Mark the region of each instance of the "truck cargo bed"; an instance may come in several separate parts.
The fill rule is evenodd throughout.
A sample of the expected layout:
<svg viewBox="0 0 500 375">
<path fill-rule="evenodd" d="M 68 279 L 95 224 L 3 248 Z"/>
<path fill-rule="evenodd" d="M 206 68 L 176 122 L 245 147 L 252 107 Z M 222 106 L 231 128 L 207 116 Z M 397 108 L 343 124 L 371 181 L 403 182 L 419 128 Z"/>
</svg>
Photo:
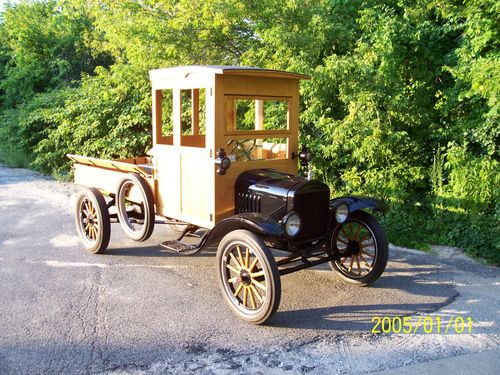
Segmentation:
<svg viewBox="0 0 500 375">
<path fill-rule="evenodd" d="M 141 157 L 126 159 L 111 160 L 68 154 L 67 157 L 76 163 L 90 166 L 112 170 L 122 172 L 135 172 L 148 177 L 153 174 L 153 166 L 149 157 Z"/>
<path fill-rule="evenodd" d="M 154 180 L 154 167 L 150 157 L 140 157 L 127 159 L 111 160 L 68 154 L 67 157 L 74 161 L 74 177 L 75 183 L 90 187 L 95 187 L 106 193 L 113 195 L 117 190 L 120 183 L 128 173 L 137 173 L 143 177 L 150 187 L 154 196 L 156 192 Z M 136 189 L 132 189 L 131 194 L 132 198 L 137 195 Z"/>
</svg>

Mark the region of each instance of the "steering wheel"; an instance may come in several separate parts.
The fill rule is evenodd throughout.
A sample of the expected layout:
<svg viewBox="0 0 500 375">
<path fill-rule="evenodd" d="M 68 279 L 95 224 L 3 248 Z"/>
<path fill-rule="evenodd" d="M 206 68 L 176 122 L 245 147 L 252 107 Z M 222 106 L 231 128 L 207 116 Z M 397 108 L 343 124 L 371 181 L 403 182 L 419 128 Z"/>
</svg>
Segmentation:
<svg viewBox="0 0 500 375">
<path fill-rule="evenodd" d="M 252 157 L 252 150 L 255 148 L 257 139 L 236 140 L 234 139 L 228 142 L 228 154 L 232 154 L 236 152 L 241 154 L 248 160 L 253 160 Z"/>
</svg>

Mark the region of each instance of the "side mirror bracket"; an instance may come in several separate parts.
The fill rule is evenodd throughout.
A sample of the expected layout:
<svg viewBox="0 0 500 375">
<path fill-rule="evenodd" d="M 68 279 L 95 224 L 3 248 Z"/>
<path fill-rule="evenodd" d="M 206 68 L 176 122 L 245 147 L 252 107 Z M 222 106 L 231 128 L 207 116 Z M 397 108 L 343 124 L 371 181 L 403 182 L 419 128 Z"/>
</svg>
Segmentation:
<svg viewBox="0 0 500 375">
<path fill-rule="evenodd" d="M 228 169 L 229 169 L 231 165 L 231 161 L 227 156 L 226 152 L 222 148 L 217 151 L 217 158 L 215 159 L 215 163 L 218 167 L 216 172 L 220 175 L 225 175 Z"/>
<path fill-rule="evenodd" d="M 306 145 L 302 145 L 301 149 L 297 156 L 296 152 L 292 152 L 292 159 L 293 161 L 296 157 L 299 159 L 301 167 L 308 167 L 308 170 L 307 177 L 309 181 L 312 177 L 312 167 L 310 162 L 312 158 L 312 154 L 308 149 Z"/>
</svg>

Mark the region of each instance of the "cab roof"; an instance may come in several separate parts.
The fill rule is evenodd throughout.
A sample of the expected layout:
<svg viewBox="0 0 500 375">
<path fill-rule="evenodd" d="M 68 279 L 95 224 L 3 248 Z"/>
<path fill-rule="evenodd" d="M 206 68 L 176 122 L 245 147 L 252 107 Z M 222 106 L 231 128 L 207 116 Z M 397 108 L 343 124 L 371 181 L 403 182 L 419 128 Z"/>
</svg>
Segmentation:
<svg viewBox="0 0 500 375">
<path fill-rule="evenodd" d="M 310 79 L 310 77 L 306 75 L 284 71 L 260 68 L 253 67 L 233 66 L 205 65 L 191 65 L 189 66 L 182 66 L 170 68 L 165 68 L 152 70 L 149 72 L 151 81 L 170 79 L 181 79 L 186 78 L 191 74 L 200 74 L 213 75 L 217 74 L 224 75 L 240 75 L 262 77 L 276 78 L 293 79 L 297 80 L 302 79 Z"/>
</svg>

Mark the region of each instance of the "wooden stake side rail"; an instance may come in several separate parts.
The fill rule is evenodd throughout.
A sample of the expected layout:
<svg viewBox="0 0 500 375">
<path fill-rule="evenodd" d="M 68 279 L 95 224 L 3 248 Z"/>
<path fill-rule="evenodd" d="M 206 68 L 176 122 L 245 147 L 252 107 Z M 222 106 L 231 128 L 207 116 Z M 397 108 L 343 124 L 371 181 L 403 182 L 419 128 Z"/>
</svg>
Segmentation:
<svg viewBox="0 0 500 375">
<path fill-rule="evenodd" d="M 145 177 L 149 177 L 153 175 L 153 167 L 148 157 L 140 157 L 128 159 L 113 160 L 109 160 L 90 157 L 68 154 L 67 157 L 79 164 L 112 170 L 126 173 L 135 172 Z"/>
</svg>

